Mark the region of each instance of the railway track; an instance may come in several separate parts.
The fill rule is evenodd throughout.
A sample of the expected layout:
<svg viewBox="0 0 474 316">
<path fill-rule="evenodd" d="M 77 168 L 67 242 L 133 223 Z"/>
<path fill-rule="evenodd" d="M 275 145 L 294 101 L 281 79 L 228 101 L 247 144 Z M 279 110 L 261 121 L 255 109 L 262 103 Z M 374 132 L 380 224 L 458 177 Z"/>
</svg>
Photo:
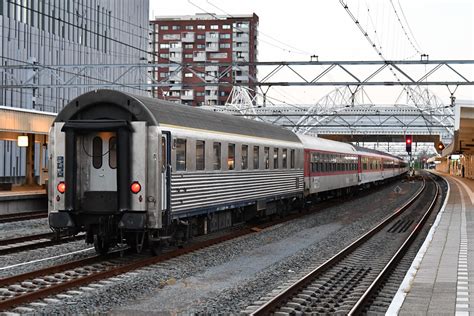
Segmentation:
<svg viewBox="0 0 474 316">
<path fill-rule="evenodd" d="M 0 256 L 13 253 L 18 252 L 35 249 L 52 246 L 69 242 L 84 239 L 84 235 L 82 233 L 81 235 L 64 237 L 57 239 L 54 233 L 42 233 L 38 234 L 8 239 L 0 239 Z"/>
<path fill-rule="evenodd" d="M 0 279 L 0 311 L 4 311 L 17 306 L 56 294 L 65 292 L 78 287 L 110 278 L 131 271 L 144 267 L 165 261 L 239 237 L 257 232 L 270 226 L 277 225 L 295 218 L 301 217 L 301 214 L 295 214 L 279 220 L 252 227 L 246 227 L 230 233 L 213 238 L 196 242 L 187 247 L 174 250 L 154 257 L 146 256 L 147 257 L 133 258 L 127 256 L 123 258 L 117 258 L 117 253 L 112 253 L 112 260 L 109 256 L 105 257 L 96 256 L 73 262 L 47 268 L 3 279 Z"/>
<path fill-rule="evenodd" d="M 162 262 L 232 239 L 257 232 L 268 227 L 301 217 L 311 212 L 321 210 L 321 204 L 332 204 L 331 202 L 321 203 L 312 210 L 288 216 L 282 219 L 256 226 L 243 228 L 225 235 L 196 242 L 184 248 L 171 251 L 156 257 L 148 257 L 132 258 L 128 256 L 122 259 L 117 257 L 116 253 L 106 257 L 93 257 L 32 272 L 3 279 L 0 279 L 0 311 L 4 311 L 53 295 L 67 293 L 73 289 L 93 283 L 100 282 L 112 277 L 147 266 Z"/>
<path fill-rule="evenodd" d="M 28 220 L 32 219 L 45 218 L 47 217 L 47 211 L 38 211 L 36 212 L 27 212 L 23 213 L 7 214 L 0 215 L 0 223 L 4 223 L 20 221 Z"/>
<path fill-rule="evenodd" d="M 243 311 L 252 315 L 317 313 L 328 314 L 334 313 L 354 315 L 363 314 L 367 309 L 376 294 L 381 288 L 382 283 L 386 280 L 418 234 L 434 208 L 439 195 L 439 185 L 433 181 L 424 182 L 422 187 L 410 200 L 370 231 L 328 260 L 322 264 L 316 267 L 299 279 L 288 282 L 283 289 L 270 294 Z M 425 194 L 427 191 L 432 194 Z"/>
</svg>

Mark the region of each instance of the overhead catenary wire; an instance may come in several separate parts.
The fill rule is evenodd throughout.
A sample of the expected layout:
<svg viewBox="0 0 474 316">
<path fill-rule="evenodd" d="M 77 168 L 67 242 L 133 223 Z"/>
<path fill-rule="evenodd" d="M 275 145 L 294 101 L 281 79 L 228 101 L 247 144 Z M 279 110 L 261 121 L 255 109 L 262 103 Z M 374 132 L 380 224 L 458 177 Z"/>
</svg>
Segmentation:
<svg viewBox="0 0 474 316">
<path fill-rule="evenodd" d="M 382 60 L 387 61 L 382 52 L 376 45 L 370 37 L 365 29 L 361 26 L 359 21 L 352 13 L 347 4 L 348 3 L 343 1 L 345 0 L 339 0 L 340 3 L 354 22 L 367 40 L 371 45 L 378 55 Z M 415 107 L 419 107 L 411 91 L 404 85 L 402 85 L 404 92 L 405 90 L 414 103 Z M 394 69 L 390 66 L 389 69 L 392 74 L 396 79 L 398 82 L 402 82 L 401 81 Z"/>
<path fill-rule="evenodd" d="M 390 3 L 393 9 L 399 23 L 403 32 L 405 35 L 408 41 L 412 47 L 417 53 L 421 55 L 421 52 L 413 42 L 411 38 L 405 28 L 401 20 L 397 10 L 394 5 L 393 0 L 390 0 Z M 404 14 L 403 15 L 407 24 L 408 25 L 409 25 Z M 400 7 L 401 8 L 400 2 L 398 2 Z M 412 35 L 413 35 L 410 28 L 408 27 L 409 28 Z"/>
<path fill-rule="evenodd" d="M 260 34 L 265 36 L 281 44 L 294 50 L 295 51 L 289 51 L 291 52 L 302 53 L 300 54 L 310 55 L 315 54 L 304 50 L 302 50 L 296 47 L 282 41 L 272 36 L 265 33 L 260 30 L 259 33 Z M 209 4 L 229 16 L 234 18 L 234 16 L 216 5 L 210 1 L 208 0 L 206 0 Z M 284 50 L 286 49 L 282 48 L 280 48 Z M 262 41 L 264 40 L 259 39 Z"/>
<path fill-rule="evenodd" d="M 194 3 L 190 0 L 188 0 L 189 3 L 199 9 L 203 12 L 213 17 L 217 20 L 221 19 L 215 14 L 208 11 Z M 228 16 L 235 19 L 236 17 L 214 4 L 210 1 L 206 0 L 210 5 L 222 12 Z M 294 49 L 298 50 L 306 55 L 312 54 L 298 49 L 293 46 L 287 44 L 268 35 L 266 35 L 266 36 L 275 40 L 283 44 L 284 45 Z M 252 89 L 248 89 L 261 96 L 262 96 L 267 99 L 271 99 L 268 95 L 261 93 L 257 90 Z M 291 106 L 300 109 L 298 106 L 279 100 L 277 101 Z M 279 47 L 274 45 L 268 42 L 266 42 L 275 47 L 281 48 Z M 244 31 L 242 30 L 237 27 L 234 28 L 241 31 Z M 259 34 L 263 34 L 263 32 L 259 31 Z M 286 51 L 286 49 L 280 48 L 282 49 Z M 261 38 L 260 41 L 262 41 Z"/>
</svg>

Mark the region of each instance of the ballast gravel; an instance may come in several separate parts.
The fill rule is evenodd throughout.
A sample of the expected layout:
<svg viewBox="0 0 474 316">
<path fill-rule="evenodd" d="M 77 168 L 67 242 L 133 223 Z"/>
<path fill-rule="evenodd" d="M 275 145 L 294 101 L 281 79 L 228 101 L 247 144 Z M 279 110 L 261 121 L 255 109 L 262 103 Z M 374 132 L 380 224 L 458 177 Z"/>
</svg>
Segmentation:
<svg viewBox="0 0 474 316">
<path fill-rule="evenodd" d="M 0 223 L 0 240 L 4 239 L 8 239 L 30 235 L 52 232 L 49 227 L 47 218 L 42 218 L 40 219 L 33 219 L 29 220 L 12 222 L 4 223 Z"/>
<path fill-rule="evenodd" d="M 377 191 L 350 201 L 344 202 L 298 219 L 282 224 L 177 258 L 110 279 L 111 282 L 99 282 L 97 287 L 92 286 L 76 289 L 81 292 L 42 307 L 34 307 L 35 313 L 46 314 L 83 314 L 110 313 L 114 315 L 144 314 L 206 314 L 239 313 L 254 302 L 314 264 L 322 263 L 384 218 L 396 207 L 400 205 L 400 198 L 407 199 L 420 187 L 420 182 L 394 182 Z M 398 185 L 402 192 L 395 189 Z"/>
<path fill-rule="evenodd" d="M 54 246 L 47 247 L 0 256 L 0 278 L 7 277 L 36 270 L 50 266 L 75 260 L 90 256 L 96 254 L 90 245 L 86 245 L 84 241 L 76 241 Z M 0 240 L 26 236 L 31 235 L 51 232 L 49 227 L 47 218 L 43 218 L 14 222 L 4 223 L 0 224 Z M 74 254 L 66 255 L 70 253 Z"/>
</svg>

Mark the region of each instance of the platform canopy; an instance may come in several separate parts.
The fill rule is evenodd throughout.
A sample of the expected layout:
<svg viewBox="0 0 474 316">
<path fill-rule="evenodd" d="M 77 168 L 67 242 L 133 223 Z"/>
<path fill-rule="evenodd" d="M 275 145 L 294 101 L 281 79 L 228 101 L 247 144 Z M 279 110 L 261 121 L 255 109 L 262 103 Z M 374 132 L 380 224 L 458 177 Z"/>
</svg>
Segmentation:
<svg viewBox="0 0 474 316">
<path fill-rule="evenodd" d="M 33 110 L 0 106 L 0 140 L 16 140 L 18 135 L 27 134 L 47 135 L 49 133 L 49 129 L 56 116 L 56 113 L 45 112 Z"/>
<path fill-rule="evenodd" d="M 448 155 L 455 154 L 459 154 L 470 155 L 474 154 L 474 101 L 462 101 L 458 100 L 456 105 L 455 112 L 455 124 L 454 139 L 452 143 L 443 150 L 442 155 L 443 157 Z"/>
</svg>

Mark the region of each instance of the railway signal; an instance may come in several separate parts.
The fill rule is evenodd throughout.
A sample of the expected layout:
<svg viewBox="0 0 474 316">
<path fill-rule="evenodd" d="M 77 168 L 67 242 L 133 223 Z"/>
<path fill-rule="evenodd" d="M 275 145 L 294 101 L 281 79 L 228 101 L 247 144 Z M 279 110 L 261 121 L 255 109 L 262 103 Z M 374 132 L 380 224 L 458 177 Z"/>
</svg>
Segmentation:
<svg viewBox="0 0 474 316">
<path fill-rule="evenodd" d="M 412 135 L 406 135 L 405 139 L 406 147 L 406 151 L 409 153 L 413 152 L 412 151 Z"/>
</svg>

